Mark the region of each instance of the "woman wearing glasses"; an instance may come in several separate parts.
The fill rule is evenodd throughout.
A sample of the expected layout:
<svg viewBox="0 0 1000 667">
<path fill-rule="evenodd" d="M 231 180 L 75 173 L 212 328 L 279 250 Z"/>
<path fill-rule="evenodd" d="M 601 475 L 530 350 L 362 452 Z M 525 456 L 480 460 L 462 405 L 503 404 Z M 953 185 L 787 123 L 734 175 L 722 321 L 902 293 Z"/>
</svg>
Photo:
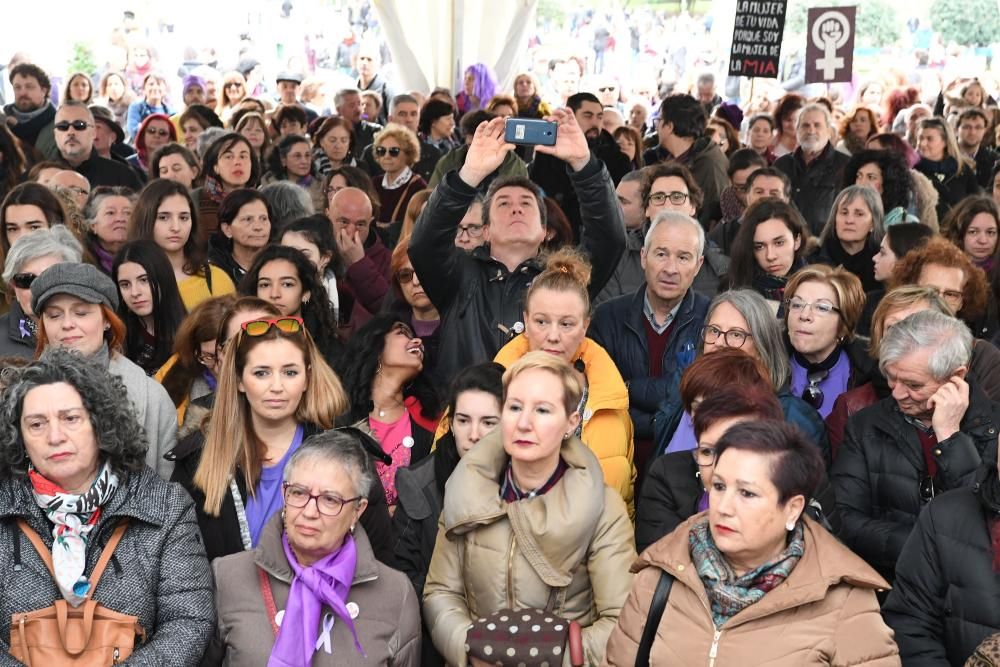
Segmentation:
<svg viewBox="0 0 1000 667">
<path fill-rule="evenodd" d="M 438 351 L 440 315 L 424 291 L 420 281 L 413 268 L 408 256 L 409 238 L 404 238 L 393 250 L 390 266 L 391 284 L 396 301 L 392 309 L 406 321 L 421 340 L 424 347 L 423 367 L 425 372 L 433 376 Z"/>
<path fill-rule="evenodd" d="M 244 77 L 240 72 L 234 71 L 230 71 L 225 73 L 223 77 L 222 92 L 218 100 L 218 105 L 215 111 L 227 126 L 232 115 L 239 106 L 240 102 L 248 96 L 247 83 Z"/>
<path fill-rule="evenodd" d="M 440 399 L 423 368 L 424 345 L 407 323 L 393 313 L 384 313 L 374 317 L 353 335 L 347 346 L 341 375 L 349 394 L 351 409 L 342 421 L 372 436 L 381 446 L 375 467 L 392 513 L 398 500 L 395 482 L 397 470 L 418 462 L 429 454 L 440 411 Z"/>
<path fill-rule="evenodd" d="M 769 198 L 752 204 L 745 212 L 732 244 L 728 274 L 728 285 L 730 289 L 747 288 L 753 289 L 770 302 L 775 312 L 780 309 L 789 277 L 805 265 L 805 256 L 811 238 L 807 225 L 801 215 L 793 205 L 776 199 Z"/>
<path fill-rule="evenodd" d="M 285 180 L 292 182 L 301 187 L 309 193 L 315 211 L 323 211 L 325 200 L 322 179 L 314 173 L 310 143 L 306 138 L 300 135 L 289 134 L 281 137 L 270 152 L 267 161 L 268 170 L 262 180 L 262 184 Z"/>
<path fill-rule="evenodd" d="M 369 511 L 367 496 L 377 482 L 366 451 L 357 435 L 332 431 L 310 437 L 289 459 L 279 486 L 285 508 L 264 527 L 255 549 L 218 560 L 213 564 L 219 624 L 203 663 L 239 666 L 286 665 L 325 667 L 417 667 L 421 665 L 419 600 L 406 576 L 378 561 L 361 519 Z"/>
<path fill-rule="evenodd" d="M 874 275 L 874 259 L 884 235 L 882 204 L 877 192 L 868 186 L 853 185 L 847 187 L 838 194 L 831 209 L 827 222 L 819 237 L 820 248 L 810 258 L 810 262 L 841 267 L 859 277 L 865 293 L 876 289 L 880 286 Z"/>
<path fill-rule="evenodd" d="M 988 306 L 989 293 L 986 277 L 982 270 L 975 266 L 965 253 L 949 241 L 942 238 L 933 238 L 920 248 L 913 250 L 895 264 L 889 284 L 890 289 L 905 285 L 915 285 L 934 288 L 949 307 L 952 313 L 967 324 L 975 337 L 990 340 L 998 329 L 995 313 L 990 313 Z"/>
<path fill-rule="evenodd" d="M 147 115 L 139 127 L 134 143 L 137 152 L 127 158 L 126 162 L 141 173 L 144 178 L 158 178 L 159 174 L 150 174 L 150 166 L 152 155 L 160 148 L 169 143 L 178 141 L 176 128 L 167 115 L 158 113 Z"/>
<path fill-rule="evenodd" d="M 416 135 L 407 128 L 401 125 L 391 123 L 374 137 L 373 150 L 375 158 L 384 173 L 381 178 L 374 178 L 374 184 L 380 203 L 380 209 L 375 221 L 383 225 L 401 222 L 410 199 L 418 192 L 427 187 L 426 182 L 411 169 L 420 160 L 420 144 Z"/>
<path fill-rule="evenodd" d="M 941 117 L 932 117 L 920 121 L 917 139 L 917 150 L 921 159 L 913 168 L 927 177 L 939 194 L 937 208 L 938 219 L 943 221 L 951 207 L 970 194 L 979 194 L 981 190 L 976 177 L 974 162 L 962 154 L 951 126 Z"/>
<path fill-rule="evenodd" d="M 869 381 L 876 370 L 873 362 L 867 353 L 865 340 L 854 335 L 864 305 L 865 295 L 857 276 L 842 268 L 833 269 L 824 265 L 814 265 L 797 272 L 791 279 L 786 290 L 784 321 L 790 349 L 791 391 L 817 410 L 824 419 L 829 415 L 837 398 L 846 391 Z"/>
</svg>

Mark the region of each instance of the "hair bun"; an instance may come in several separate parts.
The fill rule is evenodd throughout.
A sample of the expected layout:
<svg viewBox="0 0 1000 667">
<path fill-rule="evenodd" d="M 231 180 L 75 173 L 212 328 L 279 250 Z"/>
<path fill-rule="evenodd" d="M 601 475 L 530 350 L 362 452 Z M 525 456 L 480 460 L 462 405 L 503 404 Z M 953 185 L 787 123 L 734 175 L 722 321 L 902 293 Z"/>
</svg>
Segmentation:
<svg viewBox="0 0 1000 667">
<path fill-rule="evenodd" d="M 592 270 L 590 262 L 582 253 L 574 248 L 564 247 L 548 256 L 545 266 L 545 274 L 564 274 L 585 288 L 589 284 Z"/>
</svg>

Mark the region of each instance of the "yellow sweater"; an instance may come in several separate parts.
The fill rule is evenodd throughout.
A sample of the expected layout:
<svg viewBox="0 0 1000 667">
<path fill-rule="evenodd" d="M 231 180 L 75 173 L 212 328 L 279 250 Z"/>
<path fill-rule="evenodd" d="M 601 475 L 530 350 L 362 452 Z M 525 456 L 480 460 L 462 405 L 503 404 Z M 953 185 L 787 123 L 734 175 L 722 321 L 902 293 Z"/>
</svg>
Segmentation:
<svg viewBox="0 0 1000 667">
<path fill-rule="evenodd" d="M 201 275 L 191 276 L 177 284 L 183 304 L 188 312 L 192 310 L 200 303 L 212 297 L 235 293 L 235 287 L 231 279 L 224 271 L 213 265 L 209 265 L 211 273 L 212 287 L 210 291 L 206 278 Z"/>
</svg>

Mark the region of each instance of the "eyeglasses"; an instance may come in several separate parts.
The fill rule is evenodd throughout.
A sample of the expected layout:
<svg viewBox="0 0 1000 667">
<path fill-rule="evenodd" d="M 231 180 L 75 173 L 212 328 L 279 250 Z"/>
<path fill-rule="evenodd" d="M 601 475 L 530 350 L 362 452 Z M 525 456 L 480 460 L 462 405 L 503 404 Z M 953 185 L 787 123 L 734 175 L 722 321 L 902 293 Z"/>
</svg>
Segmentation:
<svg viewBox="0 0 1000 667">
<path fill-rule="evenodd" d="M 145 131 L 146 134 L 151 136 L 168 137 L 169 135 L 169 131 L 163 128 L 147 127 Z"/>
<path fill-rule="evenodd" d="M 669 200 L 672 205 L 682 205 L 689 197 L 690 194 L 678 191 L 672 191 L 667 193 L 662 192 L 658 192 L 650 194 L 648 199 L 649 203 L 655 206 L 662 206 Z"/>
<path fill-rule="evenodd" d="M 716 459 L 716 451 L 714 443 L 699 443 L 697 447 L 691 452 L 696 464 L 700 467 L 706 467 L 714 464 Z"/>
<path fill-rule="evenodd" d="M 61 132 L 66 132 L 71 128 L 76 131 L 81 132 L 88 128 L 93 126 L 93 125 L 82 120 L 77 120 L 75 121 L 62 121 L 54 125 L 55 129 Z"/>
<path fill-rule="evenodd" d="M 617 90 L 617 86 L 606 86 L 604 87 L 600 87 L 598 88 L 599 92 L 612 92 Z"/>
<path fill-rule="evenodd" d="M 821 317 L 825 317 L 835 312 L 839 314 L 841 310 L 828 301 L 807 302 L 794 296 L 793 298 L 784 300 L 784 304 L 787 310 L 791 313 L 798 313 L 803 312 L 808 307 L 812 309 L 814 314 Z"/>
<path fill-rule="evenodd" d="M 408 269 L 404 268 L 396 272 L 395 276 L 400 284 L 408 284 L 414 279 L 415 273 L 413 269 Z"/>
<path fill-rule="evenodd" d="M 742 193 L 746 193 L 749 189 L 749 185 L 745 183 L 743 184 L 732 183 L 732 188 L 733 186 L 734 191 Z"/>
<path fill-rule="evenodd" d="M 321 494 L 312 494 L 304 487 L 283 482 L 284 501 L 287 506 L 295 508 L 304 508 L 315 498 L 318 511 L 323 515 L 333 517 L 340 515 L 345 505 L 362 500 L 362 496 L 345 499 L 340 498 L 334 495 L 325 493 Z"/>
<path fill-rule="evenodd" d="M 221 351 L 221 346 L 217 346 L 217 353 L 208 353 L 200 351 L 195 354 L 196 360 L 203 365 L 208 366 L 213 366 L 219 361 L 219 354 Z"/>
<path fill-rule="evenodd" d="M 702 328 L 702 338 L 705 343 L 713 344 L 722 336 L 729 347 L 736 348 L 741 348 L 748 338 L 752 338 L 753 335 L 741 329 L 732 329 L 724 331 L 712 325 L 707 325 Z"/>
<path fill-rule="evenodd" d="M 31 273 L 17 273 L 12 278 L 13 285 L 20 289 L 29 289 L 34 280 L 37 278 L 37 274 Z"/>
<path fill-rule="evenodd" d="M 456 236 L 461 236 L 463 233 L 472 238 L 477 238 L 483 235 L 484 224 L 471 224 L 469 225 L 459 225 Z"/>
<path fill-rule="evenodd" d="M 243 84 L 242 84 L 238 82 L 230 82 L 225 85 L 226 90 L 227 89 L 234 88 L 243 88 Z"/>
<path fill-rule="evenodd" d="M 923 503 L 927 503 L 935 497 L 936 491 L 935 485 L 933 477 L 928 475 L 920 479 L 919 486 L 919 492 L 920 498 Z"/>
<path fill-rule="evenodd" d="M 383 157 L 387 154 L 393 157 L 398 157 L 401 152 L 401 148 L 397 147 L 393 147 L 387 148 L 383 146 L 379 146 L 375 148 L 375 154 L 379 157 Z"/>
<path fill-rule="evenodd" d="M 961 291 L 942 289 L 931 286 L 929 287 L 935 290 L 941 298 L 950 304 L 959 305 L 964 301 L 964 296 Z"/>
<path fill-rule="evenodd" d="M 824 401 L 824 394 L 819 384 L 828 378 L 830 372 L 829 368 L 825 370 L 816 371 L 808 375 L 808 384 L 803 390 L 801 397 L 805 402 L 815 409 L 819 410 Z"/>
<path fill-rule="evenodd" d="M 248 336 L 254 337 L 263 336 L 273 327 L 284 333 L 295 334 L 303 330 L 303 320 L 299 317 L 283 317 L 274 319 L 263 319 L 253 320 L 242 323 L 241 328 Z"/>
</svg>

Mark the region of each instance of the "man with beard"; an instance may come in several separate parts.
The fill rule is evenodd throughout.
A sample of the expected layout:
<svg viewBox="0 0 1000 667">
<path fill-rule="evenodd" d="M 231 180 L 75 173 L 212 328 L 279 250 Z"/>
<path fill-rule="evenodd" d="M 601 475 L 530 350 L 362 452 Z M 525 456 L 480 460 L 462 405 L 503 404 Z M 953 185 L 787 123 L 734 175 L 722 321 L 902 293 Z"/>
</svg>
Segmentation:
<svg viewBox="0 0 1000 667">
<path fill-rule="evenodd" d="M 2 110 L 8 118 L 8 124 L 13 119 L 10 129 L 24 144 L 32 146 L 47 160 L 54 160 L 60 156 L 56 145 L 53 128 L 56 112 L 49 99 L 51 84 L 47 74 L 39 66 L 29 63 L 22 63 L 15 66 L 10 70 L 9 79 L 13 89 L 15 100 L 13 104 L 6 105 Z"/>
<path fill-rule="evenodd" d="M 599 99 L 591 93 L 582 92 L 570 96 L 567 101 L 568 108 L 572 111 L 593 155 L 606 166 L 616 187 L 622 177 L 632 169 L 629 160 L 621 151 L 613 137 L 603 129 L 603 107 Z M 536 152 L 529 178 L 541 187 L 547 196 L 555 200 L 569 219 L 576 239 L 578 240 L 581 221 L 579 204 L 565 164 L 559 159 L 549 154 Z"/>
<path fill-rule="evenodd" d="M 851 156 L 835 151 L 830 139 L 832 131 L 832 114 L 823 104 L 809 104 L 801 109 L 796 121 L 796 128 L 799 146 L 794 152 L 781 157 L 774 162 L 774 167 L 787 174 L 792 184 L 792 200 L 809 225 L 810 231 L 814 236 L 818 236 L 827 222 L 832 205 L 840 190 L 843 171 Z"/>
<path fill-rule="evenodd" d="M 125 186 L 137 191 L 142 188 L 140 179 L 129 166 L 117 161 L 100 157 L 94 147 L 95 133 L 95 121 L 92 113 L 83 102 L 70 101 L 63 104 L 56 113 L 54 126 L 57 154 L 63 164 L 81 174 L 89 181 L 92 188 L 100 185 L 117 186 Z"/>
</svg>

